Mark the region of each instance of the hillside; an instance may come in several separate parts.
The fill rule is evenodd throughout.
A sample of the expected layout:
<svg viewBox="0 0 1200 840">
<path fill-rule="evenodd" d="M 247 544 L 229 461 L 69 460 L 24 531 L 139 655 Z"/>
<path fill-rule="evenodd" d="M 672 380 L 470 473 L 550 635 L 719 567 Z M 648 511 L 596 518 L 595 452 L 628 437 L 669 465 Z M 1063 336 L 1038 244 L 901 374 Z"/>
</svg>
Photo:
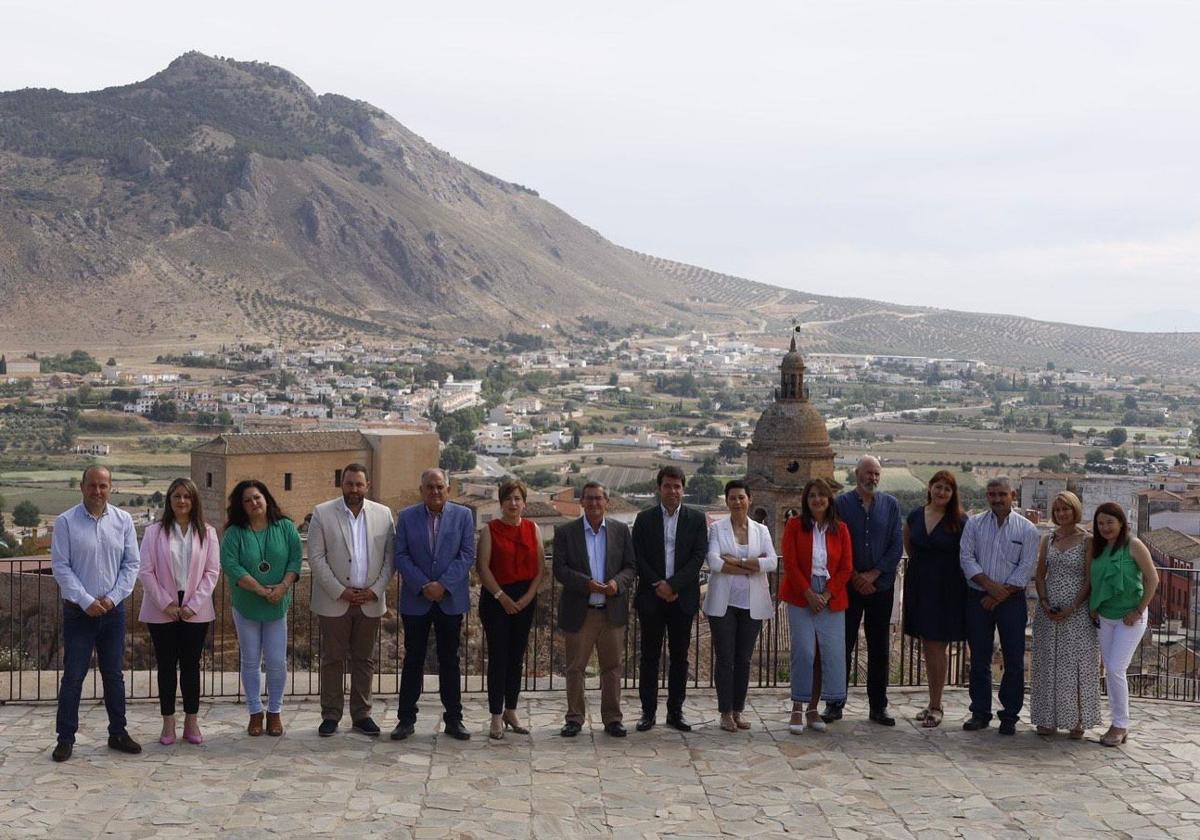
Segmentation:
<svg viewBox="0 0 1200 840">
<path fill-rule="evenodd" d="M 581 224 L 525 186 L 506 182 L 454 159 L 368 103 L 332 94 L 319 95 L 281 67 L 187 53 L 144 82 L 85 93 L 30 89 L 0 94 L 0 351 L 89 348 L 149 354 L 244 339 L 298 341 L 340 338 L 495 334 L 549 328 L 567 338 L 587 329 L 583 318 L 672 330 L 785 324 L 793 316 L 806 321 L 805 349 L 978 357 L 996 363 L 1056 364 L 1150 373 L 1200 374 L 1200 334 L 1131 334 L 1007 317 L 951 312 L 785 290 L 629 251 Z"/>
</svg>

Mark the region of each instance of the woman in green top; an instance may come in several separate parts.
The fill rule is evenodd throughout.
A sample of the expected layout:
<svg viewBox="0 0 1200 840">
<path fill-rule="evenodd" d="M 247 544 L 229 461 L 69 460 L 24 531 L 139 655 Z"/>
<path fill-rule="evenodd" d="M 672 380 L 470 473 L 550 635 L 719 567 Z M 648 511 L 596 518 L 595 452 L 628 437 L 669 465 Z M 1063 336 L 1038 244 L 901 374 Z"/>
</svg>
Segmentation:
<svg viewBox="0 0 1200 840">
<path fill-rule="evenodd" d="M 1099 621 L 1099 642 L 1106 675 L 1106 682 L 1113 723 L 1099 742 L 1105 746 L 1116 746 L 1126 741 L 1129 722 L 1129 707 L 1126 671 L 1144 635 L 1147 623 L 1146 610 L 1156 591 L 1159 580 L 1148 549 L 1139 539 L 1129 537 L 1127 517 L 1118 504 L 1107 502 L 1098 506 L 1094 515 L 1090 575 L 1091 593 L 1089 603 L 1093 619 Z"/>
<path fill-rule="evenodd" d="M 221 565 L 230 584 L 234 620 L 239 642 L 242 681 L 250 714 L 248 733 L 256 737 L 264 732 L 263 709 L 261 698 L 260 663 L 265 659 L 267 691 L 266 730 L 268 735 L 279 736 L 284 732 L 280 716 L 287 673 L 287 614 L 291 599 L 291 587 L 300 575 L 302 550 L 300 538 L 294 523 L 284 515 L 266 486 L 256 479 L 239 482 L 230 495 L 225 530 L 221 543 Z"/>
</svg>

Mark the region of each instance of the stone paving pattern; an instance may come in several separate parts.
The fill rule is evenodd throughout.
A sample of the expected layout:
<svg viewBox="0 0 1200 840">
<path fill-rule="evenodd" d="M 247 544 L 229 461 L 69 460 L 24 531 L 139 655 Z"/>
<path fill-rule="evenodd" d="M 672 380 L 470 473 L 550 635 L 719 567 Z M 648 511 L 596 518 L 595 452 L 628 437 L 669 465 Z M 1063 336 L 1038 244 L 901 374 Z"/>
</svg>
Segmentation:
<svg viewBox="0 0 1200 840">
<path fill-rule="evenodd" d="M 130 731 L 146 747 L 139 757 L 107 750 L 104 707 L 85 704 L 74 757 L 66 764 L 53 764 L 54 708 L 48 705 L 0 705 L 0 836 L 17 838 L 324 837 L 355 838 L 693 837 L 986 838 L 1047 837 L 1200 838 L 1200 706 L 1135 700 L 1130 742 L 1122 749 L 1100 748 L 1094 729 L 1083 742 L 1041 738 L 1023 724 L 1015 738 L 960 731 L 968 697 L 960 689 L 947 692 L 947 718 L 941 729 L 921 730 L 910 718 L 925 702 L 921 689 L 891 690 L 898 725 L 890 730 L 866 721 L 863 697 L 852 695 L 846 718 L 823 733 L 790 734 L 786 727 L 789 701 L 777 691 L 751 693 L 753 731 L 731 735 L 718 729 L 712 692 L 693 692 L 685 712 L 693 722 L 706 722 L 687 735 L 660 725 L 646 734 L 634 732 L 636 693 L 624 695 L 628 739 L 607 737 L 596 718 L 575 740 L 558 737 L 565 700 L 559 692 L 523 695 L 520 712 L 534 733 L 493 742 L 486 737 L 486 701 L 477 695 L 465 698 L 472 741 L 462 743 L 437 733 L 436 695 L 424 697 L 416 736 L 397 744 L 386 737 L 394 721 L 395 697 L 375 706 L 384 737 L 372 740 L 343 728 L 332 738 L 318 739 L 319 706 L 315 699 L 287 702 L 284 738 L 248 738 L 243 707 L 227 701 L 201 704 L 206 744 L 160 746 L 157 704 L 140 702 L 129 705 Z M 590 710 L 598 715 L 598 697 L 589 692 Z"/>
</svg>

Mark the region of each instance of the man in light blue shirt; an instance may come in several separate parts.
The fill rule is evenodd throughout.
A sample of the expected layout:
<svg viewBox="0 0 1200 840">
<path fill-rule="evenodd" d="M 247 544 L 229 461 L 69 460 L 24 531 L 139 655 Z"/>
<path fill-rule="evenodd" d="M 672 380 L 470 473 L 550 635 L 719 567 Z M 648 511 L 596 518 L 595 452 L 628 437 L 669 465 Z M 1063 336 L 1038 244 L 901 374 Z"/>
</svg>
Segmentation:
<svg viewBox="0 0 1200 840">
<path fill-rule="evenodd" d="M 125 599 L 131 594 L 140 563 L 135 527 L 128 513 L 108 504 L 112 489 L 111 472 L 104 466 L 93 466 L 84 471 L 81 483 L 83 502 L 60 515 L 55 523 L 52 540 L 52 571 L 63 597 L 63 673 L 59 693 L 56 723 L 57 743 L 52 754 L 54 761 L 66 761 L 71 755 L 78 725 L 78 712 L 82 688 L 94 649 L 102 678 L 105 705 L 109 720 L 108 747 L 125 753 L 138 754 L 142 748 L 126 732 L 123 668 L 125 635 Z"/>
<path fill-rule="evenodd" d="M 1023 705 L 1025 633 L 1027 618 L 1026 587 L 1036 565 L 1040 539 L 1037 527 L 1012 509 L 1014 495 L 1008 477 L 997 477 L 987 481 L 987 494 L 990 510 L 971 517 L 964 527 L 960 545 L 960 565 L 968 582 L 967 629 L 971 655 L 970 690 L 972 717 L 962 725 L 965 731 L 977 731 L 987 727 L 992 717 L 992 659 L 995 633 L 999 631 L 1004 667 L 999 693 L 1002 710 L 999 714 L 1001 735 L 1013 735 Z"/>
</svg>

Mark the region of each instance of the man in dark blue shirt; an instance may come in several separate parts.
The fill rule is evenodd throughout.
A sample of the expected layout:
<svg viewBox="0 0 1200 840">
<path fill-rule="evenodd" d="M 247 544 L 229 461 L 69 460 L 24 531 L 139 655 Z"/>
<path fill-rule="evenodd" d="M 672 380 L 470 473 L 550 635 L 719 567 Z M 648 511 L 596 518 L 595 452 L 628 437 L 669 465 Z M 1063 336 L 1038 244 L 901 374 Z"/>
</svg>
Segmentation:
<svg viewBox="0 0 1200 840">
<path fill-rule="evenodd" d="M 867 646 L 867 687 L 871 721 L 893 727 L 896 721 L 887 712 L 887 689 L 890 661 L 890 624 L 893 605 L 895 575 L 902 551 L 901 520 L 898 502 L 893 495 L 877 491 L 881 475 L 881 463 L 873 456 L 862 456 L 855 469 L 856 487 L 838 496 L 836 503 L 838 515 L 848 526 L 852 540 L 854 571 L 848 589 L 849 605 L 845 613 L 845 629 L 847 675 L 858 638 L 860 623 L 864 623 Z M 827 723 L 842 718 L 844 701 L 827 703 L 822 717 Z"/>
</svg>

